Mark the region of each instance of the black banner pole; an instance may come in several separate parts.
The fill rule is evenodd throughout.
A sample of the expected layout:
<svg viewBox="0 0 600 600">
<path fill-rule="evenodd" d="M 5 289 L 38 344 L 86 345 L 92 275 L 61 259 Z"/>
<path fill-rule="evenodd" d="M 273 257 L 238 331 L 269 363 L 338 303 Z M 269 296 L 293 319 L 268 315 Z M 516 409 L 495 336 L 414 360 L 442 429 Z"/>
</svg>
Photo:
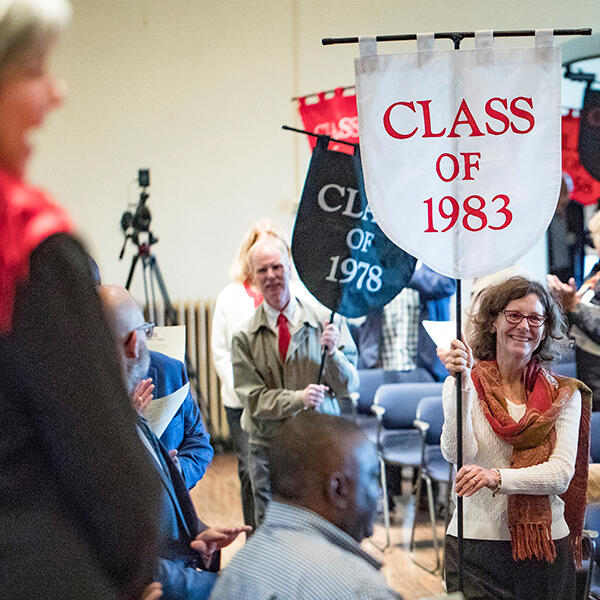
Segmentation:
<svg viewBox="0 0 600 600">
<path fill-rule="evenodd" d="M 458 588 L 461 593 L 464 592 L 464 540 L 463 497 L 457 497 L 457 544 L 458 566 Z M 463 431 L 462 408 L 462 372 L 456 373 L 456 411 L 457 415 L 456 428 L 457 450 L 457 462 L 456 467 L 458 472 L 463 465 Z M 462 283 L 460 278 L 456 280 L 456 335 L 457 339 L 462 341 Z M 461 41 L 465 37 L 461 35 L 457 35 L 452 37 L 455 50 L 459 50 Z"/>
<path fill-rule="evenodd" d="M 457 544 L 458 566 L 458 588 L 461 593 L 464 592 L 464 541 L 463 497 L 457 497 Z M 457 473 L 463 465 L 463 431 L 462 408 L 462 372 L 456 374 L 456 412 L 457 416 L 456 425 L 457 454 L 456 465 Z M 462 283 L 460 278 L 456 280 L 456 338 L 462 341 Z M 455 50 L 459 50 L 462 39 L 465 38 L 461 35 L 456 35 L 452 37 Z M 452 485 L 452 481 L 448 484 Z"/>
<path fill-rule="evenodd" d="M 322 92 L 316 93 L 311 93 L 306 95 L 302 97 L 298 97 L 296 96 L 291 98 L 291 101 L 298 101 L 304 98 L 305 99 L 310 98 L 317 97 L 322 94 L 330 94 L 335 93 L 338 89 L 333 89 L 329 90 L 326 90 Z M 343 86 L 341 89 L 344 91 L 352 89 L 356 89 L 354 85 L 350 86 Z"/>
<path fill-rule="evenodd" d="M 318 134 L 305 130 L 303 130 L 285 125 L 282 125 L 282 129 L 299 133 L 315 137 L 320 137 L 318 136 L 322 134 Z M 332 142 L 344 144 L 355 147 L 359 145 L 358 144 L 342 140 L 339 140 L 334 138 L 330 138 L 331 143 Z"/>
<path fill-rule="evenodd" d="M 326 346 L 323 350 L 322 354 L 320 367 L 319 371 L 317 384 L 320 384 L 321 382 L 323 372 L 327 353 L 328 352 L 328 348 Z M 329 321 L 330 323 L 334 323 L 333 322 L 336 312 L 335 310 L 332 310 Z"/>
<path fill-rule="evenodd" d="M 463 464 L 463 434 L 462 411 L 462 375 L 460 372 L 456 374 L 456 401 L 457 421 L 456 428 L 457 450 L 457 473 Z M 460 591 L 463 592 L 464 569 L 463 526 L 463 497 L 457 497 L 457 542 L 458 564 L 458 586 Z M 461 279 L 456 279 L 456 338 L 462 341 L 462 302 L 461 300 L 462 290 Z"/>
<path fill-rule="evenodd" d="M 456 49 L 456 41 L 462 39 L 475 37 L 475 31 L 465 31 L 463 32 L 439 32 L 434 34 L 434 39 L 449 39 L 453 41 Z M 509 30 L 505 31 L 493 31 L 493 37 L 533 37 L 535 34 L 535 30 Z M 565 36 L 588 35 L 592 34 L 592 28 L 582 28 L 578 29 L 553 29 L 553 35 L 558 36 Z M 417 34 L 401 34 L 397 35 L 380 35 L 375 38 L 377 42 L 396 41 L 408 41 L 417 39 Z M 359 43 L 359 37 L 344 37 L 342 38 L 322 38 L 322 45 L 346 44 Z"/>
</svg>

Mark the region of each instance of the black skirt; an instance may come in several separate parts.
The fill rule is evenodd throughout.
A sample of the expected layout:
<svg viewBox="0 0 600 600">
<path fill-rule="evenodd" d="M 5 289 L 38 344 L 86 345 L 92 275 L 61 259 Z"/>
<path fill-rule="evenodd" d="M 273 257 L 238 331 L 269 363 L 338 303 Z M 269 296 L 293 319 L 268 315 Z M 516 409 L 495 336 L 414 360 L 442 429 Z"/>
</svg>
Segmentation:
<svg viewBox="0 0 600 600">
<path fill-rule="evenodd" d="M 518 600 L 575 600 L 575 571 L 569 536 L 555 541 L 557 556 L 553 563 L 537 560 L 513 561 L 510 541 L 464 539 L 464 596 L 466 600 L 477 599 Z M 458 591 L 458 564 L 457 537 L 446 535 L 446 582 L 448 593 Z"/>
</svg>

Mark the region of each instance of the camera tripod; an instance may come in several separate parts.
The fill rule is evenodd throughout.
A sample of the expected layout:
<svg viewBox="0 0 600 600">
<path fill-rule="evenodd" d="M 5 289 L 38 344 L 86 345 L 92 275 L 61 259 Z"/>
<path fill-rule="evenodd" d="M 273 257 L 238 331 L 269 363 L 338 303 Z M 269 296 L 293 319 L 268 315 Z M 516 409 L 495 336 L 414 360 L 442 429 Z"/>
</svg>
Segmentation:
<svg viewBox="0 0 600 600">
<path fill-rule="evenodd" d="M 150 230 L 152 216 L 146 204 L 149 197 L 147 190 L 150 183 L 149 176 L 149 170 L 141 169 L 138 173 L 138 182 L 141 188 L 140 197 L 138 204 L 134 212 L 126 211 L 122 215 L 120 224 L 125 236 L 119 259 L 123 258 L 128 240 L 132 241 L 137 248 L 137 254 L 133 255 L 125 287 L 129 291 L 136 268 L 141 259 L 145 301 L 145 305 L 148 313 L 148 320 L 155 323 L 162 322 L 159 318 L 159 307 L 157 303 L 156 286 L 162 298 L 165 316 L 164 325 L 178 325 L 178 315 L 171 301 L 155 255 L 151 251 L 152 246 L 159 241 Z M 197 400 L 201 408 L 204 419 L 209 431 L 213 431 L 210 413 L 206 401 L 201 393 L 199 377 L 186 353 L 185 364 L 190 383 L 195 391 Z M 143 243 L 139 237 L 143 234 L 147 234 L 147 240 Z"/>
<path fill-rule="evenodd" d="M 138 251 L 132 259 L 125 287 L 129 291 L 137 265 L 141 258 L 145 300 L 145 304 L 147 308 L 149 321 L 157 324 L 159 311 L 157 304 L 156 291 L 156 285 L 162 297 L 165 313 L 165 325 L 178 325 L 178 319 L 177 312 L 172 304 L 155 255 L 151 251 L 152 244 L 158 241 L 149 231 L 149 240 L 145 243 L 140 243 L 138 233 L 133 233 L 130 237 L 137 247 Z M 195 391 L 206 424 L 209 431 L 213 431 L 211 416 L 205 399 L 201 391 L 198 375 L 186 353 L 185 364 L 189 380 Z"/>
<path fill-rule="evenodd" d="M 151 251 L 152 242 L 156 239 L 150 234 L 148 243 L 141 243 L 134 238 L 139 252 L 133 256 L 125 288 L 129 291 L 136 267 L 141 257 L 145 300 L 145 305 L 148 311 L 149 320 L 155 323 L 158 323 L 158 309 L 156 299 L 156 286 L 158 286 L 164 306 L 165 314 L 165 325 L 178 325 L 177 313 L 172 304 L 155 255 Z"/>
</svg>

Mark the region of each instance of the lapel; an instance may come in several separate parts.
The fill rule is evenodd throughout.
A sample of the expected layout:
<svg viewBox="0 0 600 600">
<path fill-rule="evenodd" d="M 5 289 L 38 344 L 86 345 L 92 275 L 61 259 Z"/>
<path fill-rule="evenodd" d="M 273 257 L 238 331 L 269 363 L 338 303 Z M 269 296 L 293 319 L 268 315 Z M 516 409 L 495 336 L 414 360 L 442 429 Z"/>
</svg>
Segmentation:
<svg viewBox="0 0 600 600">
<path fill-rule="evenodd" d="M 308 326 L 318 330 L 320 326 L 315 314 L 304 304 L 297 297 L 298 309 L 300 316 L 298 320 L 298 324 L 292 333 L 291 338 L 286 357 L 286 362 L 292 357 L 300 345 L 303 344 L 308 334 Z"/>
<path fill-rule="evenodd" d="M 298 324 L 296 328 L 292 333 L 286 357 L 286 362 L 292 357 L 306 336 L 306 330 L 304 320 Z"/>
<path fill-rule="evenodd" d="M 185 483 L 178 469 L 168 455 L 166 448 L 159 442 L 170 475 L 172 495 L 177 513 L 190 539 L 194 539 L 199 532 L 199 524 L 197 515 Z"/>
<path fill-rule="evenodd" d="M 151 378 L 153 383 L 155 386 L 155 390 L 154 397 L 157 398 L 163 396 L 160 392 L 162 382 L 159 380 L 159 376 L 157 368 L 151 363 L 147 373 L 146 378 Z"/>
<path fill-rule="evenodd" d="M 141 429 L 157 454 L 161 464 L 161 466 L 156 465 L 156 461 L 152 459 L 159 474 L 162 483 L 166 489 L 171 499 L 174 510 L 181 525 L 187 534 L 191 539 L 195 538 L 198 532 L 198 520 L 193 505 L 186 487 L 181 475 L 168 454 L 167 450 L 160 441 L 154 434 L 144 420 L 139 419 Z"/>
</svg>

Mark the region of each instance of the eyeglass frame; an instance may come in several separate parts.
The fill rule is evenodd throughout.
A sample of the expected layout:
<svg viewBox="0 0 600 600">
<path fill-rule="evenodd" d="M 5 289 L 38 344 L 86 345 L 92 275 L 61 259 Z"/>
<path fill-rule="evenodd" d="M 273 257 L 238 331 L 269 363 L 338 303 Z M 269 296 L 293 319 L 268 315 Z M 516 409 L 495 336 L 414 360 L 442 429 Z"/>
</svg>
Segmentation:
<svg viewBox="0 0 600 600">
<path fill-rule="evenodd" d="M 151 339 L 153 335 L 155 326 L 156 326 L 155 323 L 150 322 L 146 322 L 141 325 L 135 328 L 134 327 L 134 331 L 138 331 L 139 330 L 144 331 L 146 338 L 147 339 Z"/>
<path fill-rule="evenodd" d="M 519 311 L 513 310 L 503 310 L 498 314 L 503 314 L 506 321 L 511 324 L 516 325 L 522 322 L 524 317 L 527 321 L 529 326 L 534 328 L 538 328 L 543 326 L 547 320 L 547 316 L 543 316 L 538 314 L 534 314 L 526 315 Z M 510 320 L 506 313 L 511 313 L 520 315 L 519 321 Z M 542 319 L 542 322 L 538 324 L 532 323 L 530 320 L 531 318 Z"/>
</svg>

